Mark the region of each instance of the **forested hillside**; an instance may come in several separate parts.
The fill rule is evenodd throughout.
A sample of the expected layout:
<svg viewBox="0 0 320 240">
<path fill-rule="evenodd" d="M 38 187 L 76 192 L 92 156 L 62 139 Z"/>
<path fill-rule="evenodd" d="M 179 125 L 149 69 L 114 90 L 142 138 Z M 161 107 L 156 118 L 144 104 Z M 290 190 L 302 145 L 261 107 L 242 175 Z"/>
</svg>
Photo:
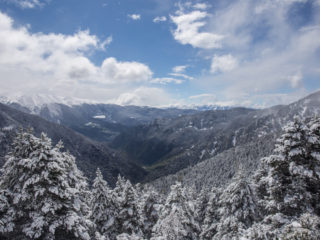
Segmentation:
<svg viewBox="0 0 320 240">
<path fill-rule="evenodd" d="M 0 104 L 0 164 L 3 165 L 5 155 L 11 148 L 11 144 L 16 133 L 19 128 L 33 128 L 36 135 L 46 132 L 50 138 L 52 138 L 55 143 L 62 139 L 67 150 L 76 157 L 76 160 L 79 167 L 89 179 L 93 179 L 95 174 L 96 168 L 99 167 L 112 186 L 115 184 L 118 173 L 134 182 L 142 180 L 146 173 L 142 168 L 122 157 L 122 155 L 106 146 L 105 144 L 97 142 L 78 133 L 63 125 L 52 123 L 32 114 L 27 114 L 2 104 Z"/>
<path fill-rule="evenodd" d="M 220 161 L 224 176 L 218 174 L 217 178 L 225 179 L 226 175 L 233 175 L 235 167 L 241 161 L 247 170 L 255 170 L 257 163 L 256 159 L 266 156 L 270 153 L 276 139 L 280 136 L 282 127 L 288 123 L 288 121 L 292 121 L 295 115 L 302 117 L 309 117 L 320 113 L 320 92 L 318 91 L 300 100 L 288 105 L 281 105 L 263 109 L 234 108 L 225 110 L 207 111 L 179 117 L 171 119 L 158 119 L 149 124 L 138 126 L 130 129 L 117 137 L 111 146 L 116 148 L 125 152 L 130 159 L 143 166 L 148 170 L 147 181 L 151 181 L 164 176 L 177 173 L 178 171 L 190 166 L 190 168 L 196 164 L 205 160 L 218 158 L 216 162 Z M 214 171 L 220 171 L 220 166 L 216 166 L 219 167 Z M 220 156 L 227 160 L 222 160 Z M 237 164 L 232 164 L 233 160 Z"/>
<path fill-rule="evenodd" d="M 182 184 L 178 182 L 174 183 L 167 194 L 159 193 L 149 185 L 132 185 L 130 181 L 119 176 L 115 187 L 111 188 L 103 178 L 99 168 L 92 186 L 88 187 L 87 180 L 76 166 L 74 157 L 68 152 L 64 152 L 62 141 L 54 145 L 44 133 L 38 138 L 29 131 L 20 131 L 13 141 L 13 150 L 6 155 L 6 162 L 2 169 L 0 180 L 0 239 L 77 239 L 90 240 L 115 239 L 119 240 L 140 239 L 162 240 L 167 239 L 204 239 L 262 239 L 319 239 L 320 235 L 320 188 L 320 118 L 314 117 L 301 120 L 298 116 L 293 121 L 287 124 L 275 146 L 274 153 L 262 159 L 256 171 L 249 178 L 243 174 L 243 168 L 239 167 L 230 181 L 223 188 L 213 184 L 203 185 L 197 190 L 186 182 Z"/>
</svg>

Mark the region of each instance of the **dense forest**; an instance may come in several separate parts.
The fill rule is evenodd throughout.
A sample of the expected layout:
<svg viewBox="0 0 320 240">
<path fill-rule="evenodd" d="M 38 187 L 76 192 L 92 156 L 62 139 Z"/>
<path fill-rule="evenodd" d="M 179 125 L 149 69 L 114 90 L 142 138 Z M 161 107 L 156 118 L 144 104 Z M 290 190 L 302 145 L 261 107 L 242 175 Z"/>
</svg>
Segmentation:
<svg viewBox="0 0 320 240">
<path fill-rule="evenodd" d="M 77 167 L 74 158 L 68 151 L 64 152 L 62 141 L 54 146 L 44 132 L 40 137 L 35 137 L 31 130 L 20 130 L 15 139 L 11 151 L 7 154 L 5 164 L 2 169 L 0 183 L 0 239 L 40 239 L 47 240 L 52 239 L 111 240 L 115 239 L 120 240 L 150 239 L 154 240 L 195 239 L 228 239 L 320 239 L 320 117 L 301 119 L 297 117 L 293 121 L 286 125 L 281 136 L 277 141 L 273 154 L 262 159 L 256 172 L 248 178 L 243 174 L 240 167 L 230 183 L 224 187 L 214 186 L 206 186 L 196 190 L 194 186 L 182 185 L 179 181 L 172 185 L 168 193 L 159 193 L 149 184 L 134 184 L 119 175 L 115 188 L 109 186 L 98 168 L 93 183 L 89 188 L 88 181 Z"/>
</svg>

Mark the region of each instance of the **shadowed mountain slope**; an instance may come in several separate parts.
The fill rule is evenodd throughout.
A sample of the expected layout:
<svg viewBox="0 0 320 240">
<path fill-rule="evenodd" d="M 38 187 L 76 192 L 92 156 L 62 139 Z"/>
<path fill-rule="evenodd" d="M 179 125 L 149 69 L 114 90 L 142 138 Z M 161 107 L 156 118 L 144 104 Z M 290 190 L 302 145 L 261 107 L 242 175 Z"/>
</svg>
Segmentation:
<svg viewBox="0 0 320 240">
<path fill-rule="evenodd" d="M 9 107 L 0 103 L 0 146 L 0 160 L 2 165 L 4 161 L 4 156 L 9 149 L 16 131 L 20 127 L 29 128 L 27 127 L 32 127 L 36 135 L 38 135 L 42 132 L 47 133 L 50 138 L 52 138 L 54 144 L 61 140 L 64 142 L 65 149 L 71 152 L 76 158 L 77 164 L 82 171 L 91 179 L 93 177 L 97 167 L 99 167 L 103 174 L 110 184 L 114 184 L 119 173 L 134 182 L 141 181 L 145 175 L 145 171 L 137 165 L 127 161 L 118 153 L 110 149 L 104 144 L 96 142 L 64 126 L 47 121 L 37 116 L 25 113 Z"/>
</svg>

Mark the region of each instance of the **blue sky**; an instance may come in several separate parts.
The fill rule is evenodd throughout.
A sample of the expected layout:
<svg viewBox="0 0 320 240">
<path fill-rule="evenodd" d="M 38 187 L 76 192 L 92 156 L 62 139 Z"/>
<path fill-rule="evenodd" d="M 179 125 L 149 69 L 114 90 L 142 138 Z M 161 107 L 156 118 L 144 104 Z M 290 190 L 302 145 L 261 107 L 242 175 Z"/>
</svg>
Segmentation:
<svg viewBox="0 0 320 240">
<path fill-rule="evenodd" d="M 320 88 L 320 0 L 292 0 L 185 1 L 151 0 L 0 0 L 0 61 L 1 87 L 0 94 L 5 96 L 44 94 L 108 103 L 158 106 L 202 104 L 237 105 L 252 107 L 263 107 L 292 102 Z"/>
</svg>

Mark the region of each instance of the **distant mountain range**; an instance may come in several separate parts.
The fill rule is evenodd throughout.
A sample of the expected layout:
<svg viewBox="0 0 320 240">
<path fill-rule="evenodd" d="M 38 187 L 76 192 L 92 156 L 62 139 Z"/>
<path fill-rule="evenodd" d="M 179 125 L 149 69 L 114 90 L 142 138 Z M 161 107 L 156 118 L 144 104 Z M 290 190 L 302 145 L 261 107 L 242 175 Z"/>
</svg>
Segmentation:
<svg viewBox="0 0 320 240">
<path fill-rule="evenodd" d="M 127 131 L 128 127 L 130 127 L 145 124 L 159 118 L 172 118 L 183 115 L 188 115 L 196 113 L 198 110 L 188 109 L 168 108 L 164 109 L 148 107 L 130 106 L 122 106 L 111 104 L 83 103 L 79 100 L 75 99 L 70 99 L 58 98 L 50 96 L 46 97 L 45 95 L 37 95 L 30 97 L 19 97 L 10 99 L 4 98 L 0 98 L 3 103 L 16 109 L 28 113 L 35 114 L 51 122 L 64 125 L 97 141 L 108 142 L 121 133 Z"/>
<path fill-rule="evenodd" d="M 63 102 L 55 102 L 54 98 L 49 98 L 47 102 L 43 100 L 22 101 L 18 102 L 1 100 L 16 111 L 1 104 L 3 115 L 8 119 L 12 118 L 11 113 L 19 115 L 18 119 L 14 119 L 15 124 L 11 124 L 9 120 L 1 125 L 3 134 L 14 125 L 15 129 L 19 125 L 35 127 L 36 132 L 45 131 L 55 140 L 60 138 L 67 139 L 66 147 L 78 157 L 81 164 L 87 164 L 91 174 L 95 166 L 103 165 L 106 172 L 110 164 L 112 165 L 112 173 L 106 173 L 110 179 L 120 172 L 131 180 L 142 181 L 149 181 L 181 171 L 187 176 L 193 176 L 188 170 L 203 168 L 199 165 L 206 166 L 204 172 L 209 175 L 216 171 L 221 173 L 215 174 L 216 180 L 207 177 L 207 180 L 213 182 L 231 177 L 239 165 L 243 165 L 249 172 L 257 166 L 260 157 L 270 153 L 273 148 L 274 142 L 281 132 L 281 127 L 292 119 L 294 115 L 307 116 L 320 113 L 320 92 L 316 92 L 299 101 L 291 104 L 263 109 L 233 108 L 228 107 L 213 109 L 214 105 L 196 109 L 187 109 L 171 108 L 161 109 L 148 107 L 128 106 L 121 106 L 110 104 Z M 73 140 L 68 141 L 68 136 L 71 138 L 82 139 L 80 146 Z M 83 152 L 87 143 L 92 147 L 92 152 Z M 95 152 L 94 148 L 98 148 L 101 153 L 98 157 L 94 157 Z M 35 104 L 22 104 L 30 101 Z M 108 160 L 104 163 L 104 154 Z M 37 114 L 40 118 L 29 114 Z M 210 164 L 205 165 L 209 160 Z M 211 110 L 203 111 L 207 108 Z M 87 168 L 83 165 L 83 169 Z"/>
<path fill-rule="evenodd" d="M 101 105 L 108 105 L 121 106 L 113 104 L 103 104 L 102 102 L 98 102 L 90 100 L 76 98 L 72 98 L 43 94 L 25 95 L 21 95 L 13 95 L 9 97 L 0 96 L 0 102 L 8 105 L 12 104 L 22 106 L 24 109 L 36 114 L 40 112 L 42 108 L 51 104 L 60 104 L 68 106 L 72 106 L 86 104 L 92 105 L 96 104 Z M 180 104 L 174 104 L 176 105 L 171 105 L 164 107 L 159 108 L 162 109 L 191 109 L 200 111 L 213 110 L 223 110 L 230 109 L 230 106 L 222 106 L 214 104 L 201 105 L 193 104 L 186 105 Z M 146 108 L 145 106 L 141 108 Z"/>
<path fill-rule="evenodd" d="M 121 106 L 113 104 L 103 104 L 85 100 L 52 96 L 51 95 L 37 94 L 39 95 L 26 96 L 0 97 L 0 102 L 24 112 L 34 114 L 52 122 L 64 125 L 95 140 L 105 142 L 110 142 L 121 133 L 127 132 L 128 128 L 149 123 L 156 119 L 169 119 L 181 116 L 194 114 L 200 111 L 215 110 L 221 110 L 232 109 L 228 107 L 213 105 L 205 105 L 199 106 L 195 105 L 185 106 L 179 105 L 179 106 L 163 108 L 132 106 Z"/>
<path fill-rule="evenodd" d="M 13 105 L 18 105 L 24 108 L 24 109 L 33 113 L 38 113 L 45 105 L 49 105 L 53 103 L 57 103 L 69 106 L 78 105 L 80 105 L 84 103 L 96 103 L 93 101 L 85 100 L 81 99 L 64 97 L 45 94 L 23 95 L 19 94 L 15 94 L 7 97 L 5 96 L 0 96 L 0 102 L 8 105 L 15 104 Z"/>
</svg>

